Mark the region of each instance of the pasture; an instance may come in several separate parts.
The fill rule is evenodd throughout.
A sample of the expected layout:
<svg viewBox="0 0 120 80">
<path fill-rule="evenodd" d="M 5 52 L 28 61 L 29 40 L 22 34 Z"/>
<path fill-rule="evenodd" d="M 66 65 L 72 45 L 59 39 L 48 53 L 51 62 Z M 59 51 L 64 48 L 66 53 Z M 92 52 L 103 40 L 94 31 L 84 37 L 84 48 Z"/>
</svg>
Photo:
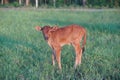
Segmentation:
<svg viewBox="0 0 120 80">
<path fill-rule="evenodd" d="M 87 10 L 89 11 L 70 10 L 64 11 L 66 10 L 56 10 L 52 9 L 48 10 L 20 9 L 14 9 L 10 10 L 2 9 L 0 11 L 0 80 L 120 80 L 120 10 L 109 10 L 111 11 L 103 10 L 93 11 Z M 52 61 L 51 56 L 52 52 L 50 48 L 44 39 L 41 32 L 37 32 L 34 27 L 37 25 L 43 26 L 46 25 L 50 25 L 52 26 L 57 25 L 61 27 L 65 26 L 70 24 L 77 24 L 82 26 L 86 28 L 87 32 L 87 40 L 86 49 L 82 57 L 82 64 L 75 70 L 73 67 L 75 59 L 75 53 L 73 47 L 67 45 L 62 48 L 61 60 L 62 66 L 62 71 L 59 71 L 58 66 L 54 67 L 52 65 Z"/>
</svg>

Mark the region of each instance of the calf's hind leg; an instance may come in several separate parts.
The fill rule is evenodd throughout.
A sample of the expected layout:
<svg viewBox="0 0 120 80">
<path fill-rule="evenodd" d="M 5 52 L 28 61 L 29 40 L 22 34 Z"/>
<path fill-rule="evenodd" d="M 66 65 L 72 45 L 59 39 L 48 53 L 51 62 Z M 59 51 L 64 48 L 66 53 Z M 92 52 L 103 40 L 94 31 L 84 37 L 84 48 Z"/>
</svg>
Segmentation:
<svg viewBox="0 0 120 80">
<path fill-rule="evenodd" d="M 52 54 L 52 63 L 54 67 L 55 65 L 55 56 L 53 52 Z"/>
<path fill-rule="evenodd" d="M 81 59 L 82 55 L 81 51 L 80 44 L 75 42 L 75 43 L 72 44 L 75 49 L 76 54 L 75 63 L 74 67 L 76 68 L 80 63 L 81 65 Z"/>
</svg>

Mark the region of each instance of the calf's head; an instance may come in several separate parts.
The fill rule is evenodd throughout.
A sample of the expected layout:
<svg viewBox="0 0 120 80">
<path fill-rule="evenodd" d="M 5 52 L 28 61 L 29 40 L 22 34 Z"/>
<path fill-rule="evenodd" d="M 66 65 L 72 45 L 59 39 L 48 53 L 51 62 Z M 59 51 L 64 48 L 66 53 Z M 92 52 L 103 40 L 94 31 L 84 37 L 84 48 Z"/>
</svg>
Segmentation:
<svg viewBox="0 0 120 80">
<path fill-rule="evenodd" d="M 43 27 L 37 26 L 34 28 L 38 31 L 42 31 L 43 35 L 46 41 L 47 39 L 48 41 L 48 37 L 49 38 L 52 31 L 55 31 L 59 28 L 56 26 L 51 27 L 49 26 L 45 26 Z"/>
</svg>

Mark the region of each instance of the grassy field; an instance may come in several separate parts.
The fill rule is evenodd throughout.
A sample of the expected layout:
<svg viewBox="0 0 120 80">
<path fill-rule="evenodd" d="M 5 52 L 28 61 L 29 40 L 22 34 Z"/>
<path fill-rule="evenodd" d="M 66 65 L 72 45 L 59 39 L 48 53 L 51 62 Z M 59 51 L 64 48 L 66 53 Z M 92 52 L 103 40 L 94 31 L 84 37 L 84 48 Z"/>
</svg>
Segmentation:
<svg viewBox="0 0 120 80">
<path fill-rule="evenodd" d="M 97 11 L 82 11 L 66 10 L 68 11 L 62 10 L 29 10 L 25 9 L 15 10 L 6 10 L 2 9 L 1 11 L 0 9 L 0 80 L 120 80 L 120 11 L 101 11 L 103 10 Z M 82 59 L 82 63 L 76 70 L 73 68 L 75 57 L 75 55 L 74 50 L 72 46 L 67 46 L 67 45 L 63 47 L 61 57 L 63 70 L 59 72 L 57 65 L 54 68 L 52 65 L 52 61 L 51 56 L 52 52 L 50 48 L 44 40 L 41 32 L 39 32 L 35 31 L 34 27 L 37 25 L 43 26 L 45 25 L 49 25 L 53 26 L 57 24 L 59 27 L 71 24 L 77 24 L 85 27 L 87 31 L 87 39 L 86 50 L 83 55 Z"/>
</svg>

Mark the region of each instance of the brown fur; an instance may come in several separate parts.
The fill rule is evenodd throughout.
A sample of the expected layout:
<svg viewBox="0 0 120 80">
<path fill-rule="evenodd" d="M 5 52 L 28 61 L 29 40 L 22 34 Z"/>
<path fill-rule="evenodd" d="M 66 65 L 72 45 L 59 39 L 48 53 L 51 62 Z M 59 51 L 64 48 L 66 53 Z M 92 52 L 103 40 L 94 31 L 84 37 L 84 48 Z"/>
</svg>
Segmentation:
<svg viewBox="0 0 120 80">
<path fill-rule="evenodd" d="M 55 27 L 45 26 L 42 28 L 39 26 L 36 27 L 36 30 L 41 31 L 42 31 L 43 34 L 45 39 L 49 45 L 52 49 L 53 52 L 52 57 L 53 65 L 55 65 L 55 58 L 57 61 L 58 65 L 60 69 L 62 68 L 61 65 L 61 56 L 60 58 L 61 54 L 61 47 L 67 44 L 72 44 L 75 49 L 76 54 L 75 65 L 75 69 L 80 63 L 81 65 L 81 60 L 82 54 L 84 51 L 84 47 L 86 43 L 86 32 L 85 28 L 82 27 L 78 25 L 74 24 L 73 25 L 69 25 L 62 28 Z M 83 42 L 82 46 L 81 47 L 80 42 Z M 82 40 L 83 37 L 83 41 Z"/>
</svg>

